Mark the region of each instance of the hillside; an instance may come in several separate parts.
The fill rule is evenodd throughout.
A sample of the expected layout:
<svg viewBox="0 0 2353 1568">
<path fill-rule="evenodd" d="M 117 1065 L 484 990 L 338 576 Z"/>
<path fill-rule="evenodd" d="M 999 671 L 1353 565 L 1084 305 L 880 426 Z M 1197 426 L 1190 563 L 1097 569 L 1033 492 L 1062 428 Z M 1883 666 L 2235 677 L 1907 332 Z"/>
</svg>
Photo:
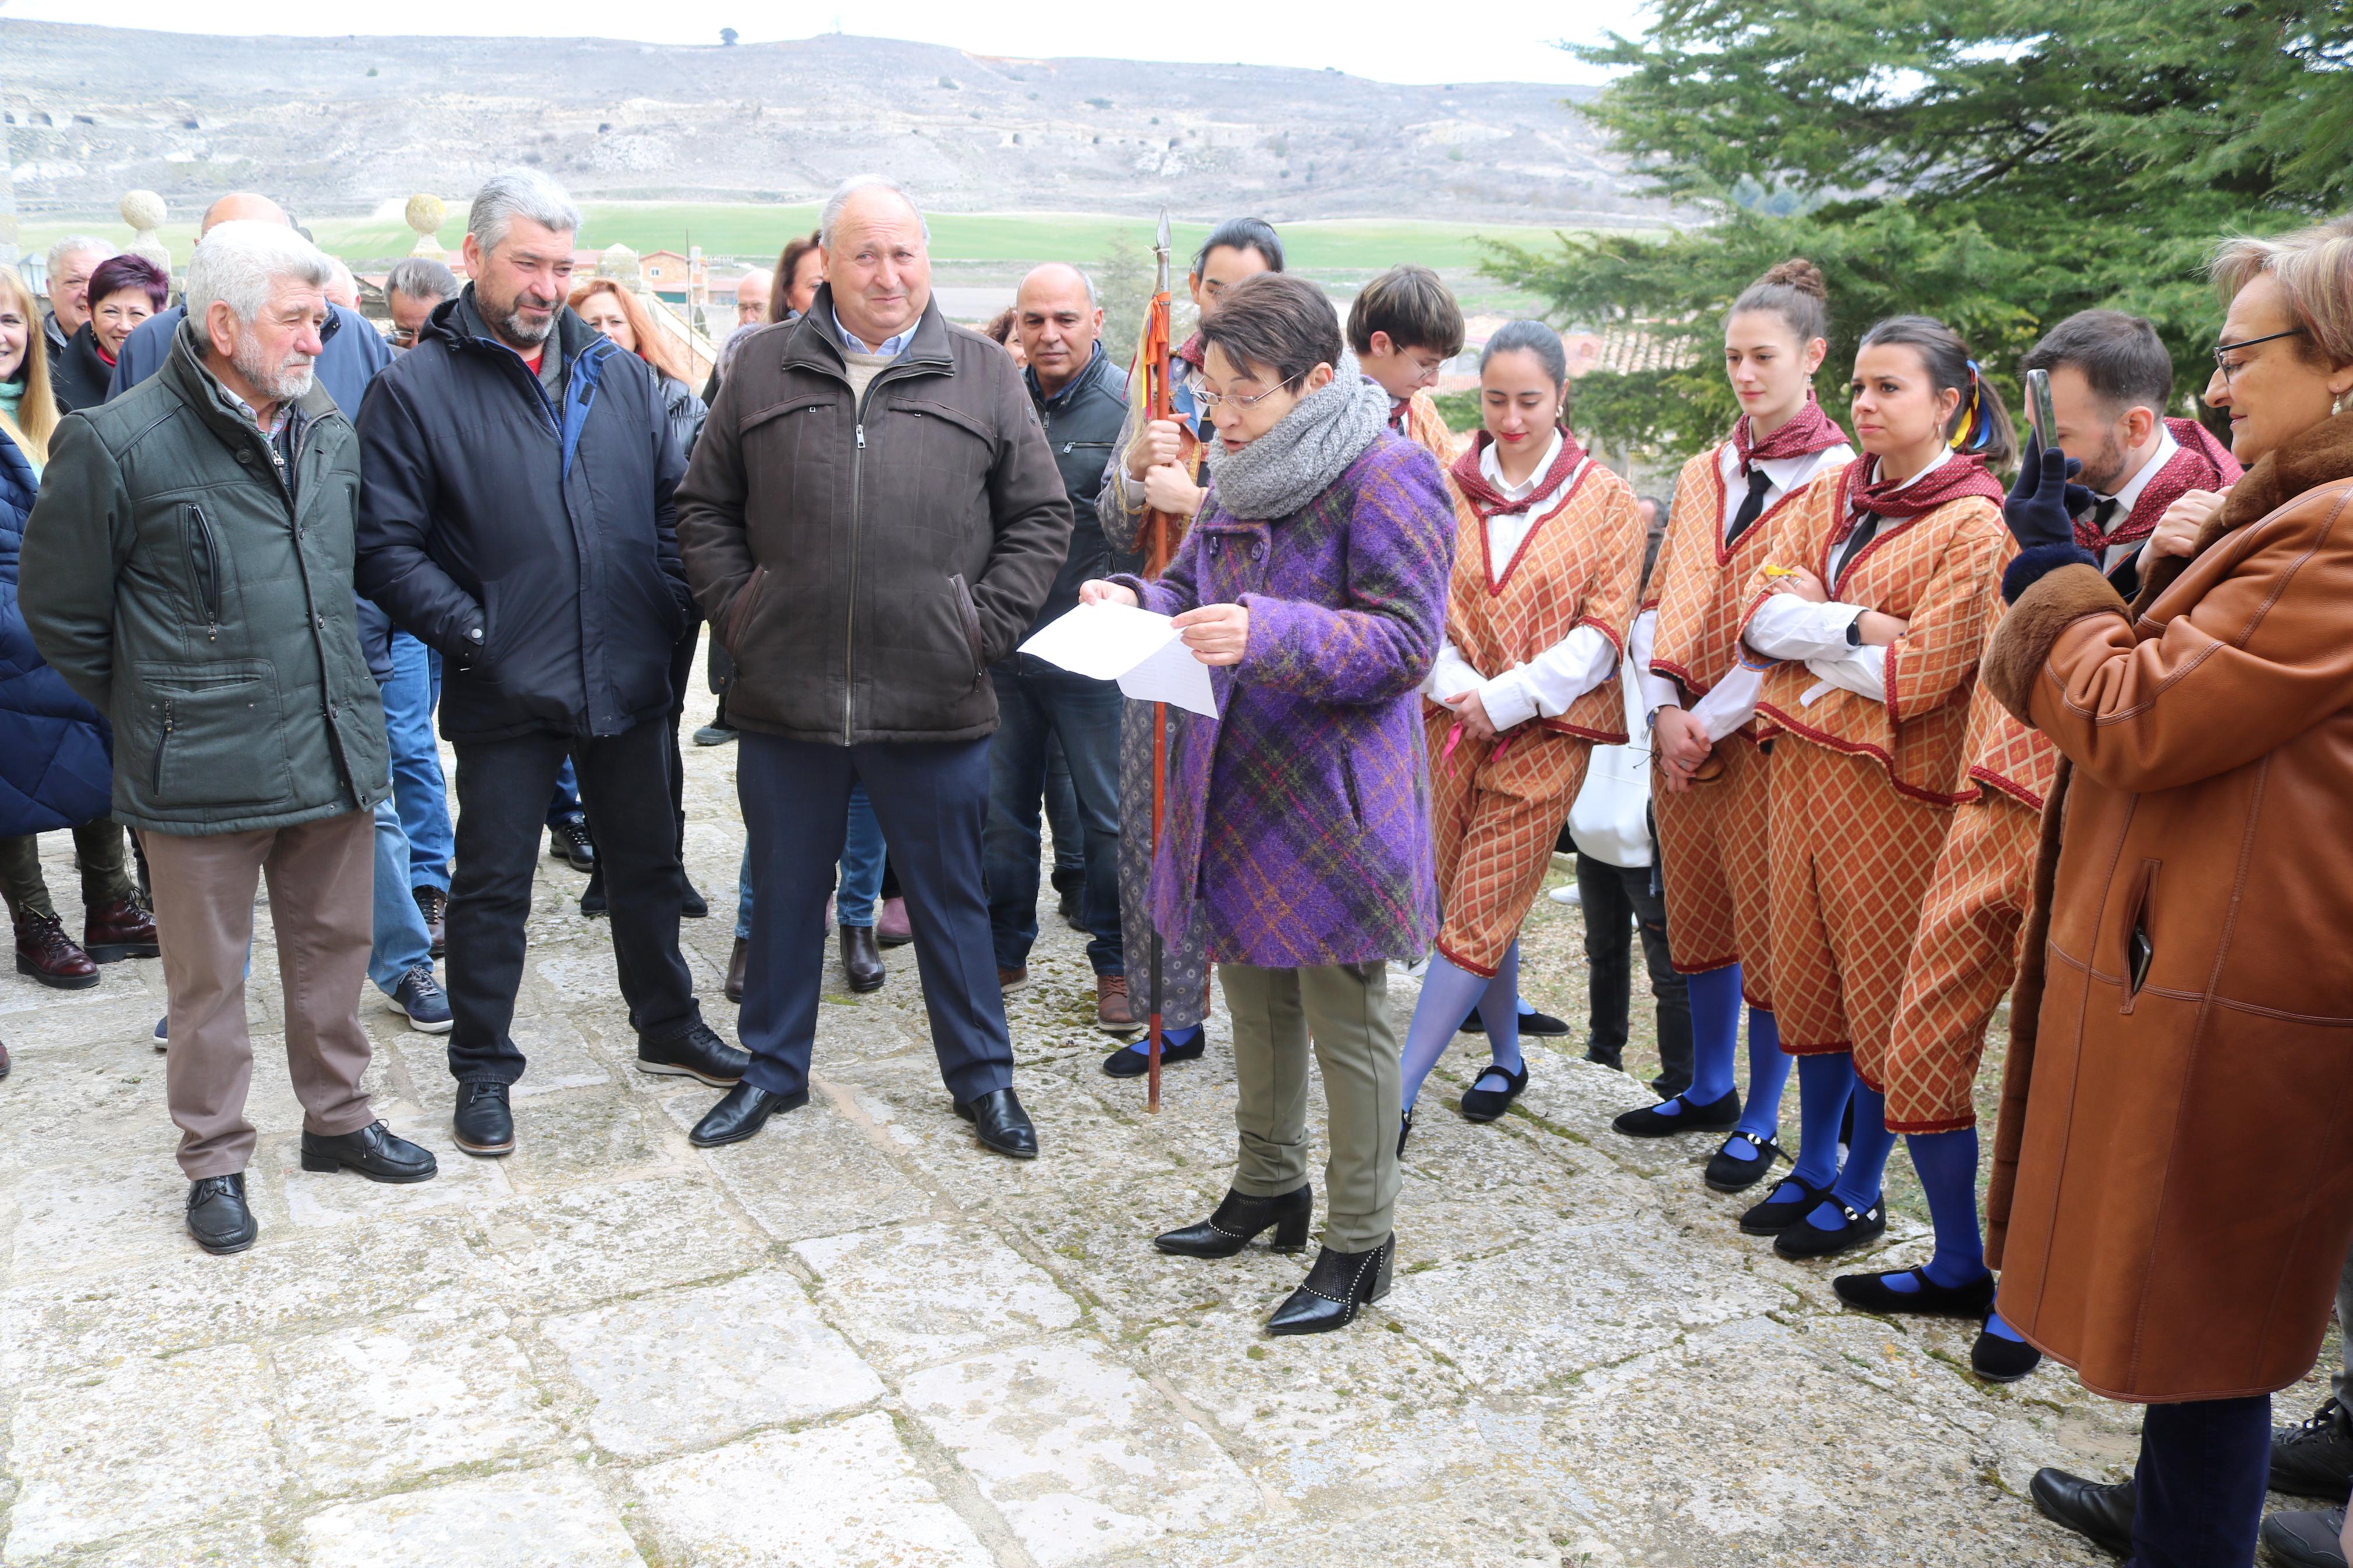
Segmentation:
<svg viewBox="0 0 2353 1568">
<path fill-rule="evenodd" d="M 691 48 L 596 39 L 221 37 L 0 20 L 0 76 L 19 209 L 25 217 L 109 211 L 125 188 L 157 189 L 176 209 L 240 183 L 260 186 L 310 214 L 355 213 L 420 189 L 460 194 L 488 172 L 520 160 L 548 169 L 584 198 L 807 201 L 849 173 L 881 171 L 906 182 L 940 211 L 1082 210 L 1121 213 L 1168 207 L 1197 217 L 1247 207 L 1274 218 L 1379 216 L 1591 226 L 1660 222 L 1663 207 L 1629 196 L 1623 169 L 1555 87 L 1530 84 L 1391 85 L 1326 72 L 1250 67 L 992 58 L 933 46 L 839 35 L 780 43 Z"/>
</svg>

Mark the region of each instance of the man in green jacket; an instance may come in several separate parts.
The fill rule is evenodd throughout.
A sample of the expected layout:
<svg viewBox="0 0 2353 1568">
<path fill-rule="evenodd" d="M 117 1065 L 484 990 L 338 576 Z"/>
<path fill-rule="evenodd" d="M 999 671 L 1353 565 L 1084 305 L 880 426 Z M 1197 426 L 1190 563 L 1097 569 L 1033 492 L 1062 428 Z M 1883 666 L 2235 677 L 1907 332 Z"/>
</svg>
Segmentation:
<svg viewBox="0 0 2353 1568">
<path fill-rule="evenodd" d="M 331 263 L 293 231 L 274 224 L 232 221 L 211 230 L 188 272 L 188 310 L 163 370 L 128 393 L 61 422 L 23 545 L 20 607 L 41 654 L 114 725 L 114 813 L 141 835 L 151 869 L 168 996 L 167 1102 L 183 1134 L 177 1159 L 191 1182 L 185 1223 L 198 1244 L 215 1254 L 244 1250 L 258 1234 L 243 1188 L 257 1134 L 243 1114 L 252 1068 L 244 991 L 258 878 L 267 875 L 280 964 L 289 1068 L 305 1112 L 301 1161 L 305 1171 L 354 1170 L 378 1182 L 422 1182 L 436 1173 L 434 1156 L 386 1130 L 360 1086 L 371 1048 L 356 1011 L 372 936 L 374 809 L 390 787 L 381 699 L 358 642 L 353 597 L 353 519 L 361 473 L 353 430 L 313 378 Z"/>
</svg>

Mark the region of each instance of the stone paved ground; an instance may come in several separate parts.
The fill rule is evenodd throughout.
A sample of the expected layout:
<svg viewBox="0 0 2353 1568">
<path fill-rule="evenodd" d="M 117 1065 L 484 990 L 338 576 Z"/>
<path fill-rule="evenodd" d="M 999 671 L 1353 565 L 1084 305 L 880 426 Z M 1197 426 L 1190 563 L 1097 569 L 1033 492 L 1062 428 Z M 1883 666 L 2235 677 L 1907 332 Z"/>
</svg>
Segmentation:
<svg viewBox="0 0 2353 1568">
<path fill-rule="evenodd" d="M 875 997 L 835 993 L 822 1012 L 816 1099 L 749 1145 L 706 1155 L 684 1138 L 712 1093 L 636 1073 L 604 927 L 575 913 L 581 878 L 547 863 L 517 1032 L 533 1061 L 518 1097 L 519 1152 L 490 1163 L 454 1152 L 439 1045 L 367 1000 L 382 1112 L 442 1156 L 439 1180 L 406 1189 L 298 1172 L 269 945 L 255 956 L 258 1247 L 214 1260 L 185 1241 L 153 1026 L 163 999 L 156 963 L 122 964 L 79 994 L 0 981 L 0 1029 L 18 1064 L 0 1096 L 0 1558 L 16 1565 L 510 1565 L 1472 1563 L 1620 1564 L 2092 1563 L 2105 1560 L 2035 1516 L 2021 1494 L 2042 1463 L 2121 1475 L 2137 1421 L 2050 1369 L 2009 1390 L 1979 1386 L 1965 1371 L 1969 1326 L 1883 1321 L 1841 1310 L 1822 1268 L 1788 1266 L 1732 1227 L 1739 1203 L 1702 1188 L 1700 1144 L 1633 1145 L 1606 1125 L 1646 1092 L 1631 1079 L 1543 1050 L 1520 1113 L 1484 1130 L 1437 1110 L 1414 1137 L 1400 1208 L 1398 1288 L 1352 1331 L 1322 1339 L 1266 1341 L 1257 1325 L 1305 1267 L 1259 1249 L 1216 1265 L 1159 1258 L 1146 1238 L 1206 1212 L 1225 1185 L 1233 1139 L 1222 1018 L 1207 1060 L 1171 1071 L 1163 1114 L 1101 1073 L 1079 939 L 1053 926 L 1013 1011 L 1021 1092 L 1041 1128 L 1045 1158 L 1021 1166 L 980 1152 L 936 1081 L 907 949 Z M 738 835 L 730 748 L 692 752 L 691 869 L 722 912 L 686 931 L 716 1023 Z M 1565 1011 L 1582 994 L 1575 912 L 1540 904 L 1527 949 L 1538 996 Z M 1899 1218 L 1883 1255 L 1900 1265 L 1927 1254 L 1919 1218 Z M 1467 1037 L 1433 1087 L 1451 1101 L 1478 1060 Z M 62 906 L 72 892 L 60 835 L 50 873 Z"/>
</svg>

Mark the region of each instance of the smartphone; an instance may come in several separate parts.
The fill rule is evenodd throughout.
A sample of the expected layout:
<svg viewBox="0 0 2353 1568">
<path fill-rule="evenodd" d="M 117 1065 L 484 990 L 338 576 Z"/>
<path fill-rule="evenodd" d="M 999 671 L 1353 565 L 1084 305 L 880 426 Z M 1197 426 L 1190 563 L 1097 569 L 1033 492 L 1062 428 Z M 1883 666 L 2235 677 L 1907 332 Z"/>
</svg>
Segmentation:
<svg viewBox="0 0 2353 1568">
<path fill-rule="evenodd" d="M 2041 369 L 2026 371 L 2025 383 L 2029 399 L 2029 413 L 2040 445 L 2046 451 L 2056 447 L 2055 421 L 2048 372 Z"/>
</svg>

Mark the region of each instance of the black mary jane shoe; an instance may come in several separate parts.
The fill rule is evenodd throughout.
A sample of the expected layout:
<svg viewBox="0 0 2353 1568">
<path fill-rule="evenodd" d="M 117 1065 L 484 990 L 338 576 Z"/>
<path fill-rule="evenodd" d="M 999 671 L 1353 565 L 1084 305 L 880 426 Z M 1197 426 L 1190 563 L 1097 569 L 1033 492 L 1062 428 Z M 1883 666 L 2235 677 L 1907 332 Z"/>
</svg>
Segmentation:
<svg viewBox="0 0 2353 1568">
<path fill-rule="evenodd" d="M 1742 1110 L 1740 1097 L 1736 1089 L 1707 1104 L 1694 1103 L 1685 1093 L 1673 1095 L 1659 1106 L 1642 1107 L 1621 1114 L 1613 1121 L 1612 1129 L 1622 1135 L 1641 1138 L 1658 1138 L 1693 1131 L 1726 1131 L 1736 1125 Z M 1673 1113 L 1665 1112 L 1664 1106 L 1671 1104 L 1680 1108 Z"/>
<path fill-rule="evenodd" d="M 1034 1125 L 1010 1086 L 966 1101 L 957 1100 L 953 1107 L 957 1116 L 974 1124 L 978 1141 L 990 1151 L 1015 1159 L 1036 1159 L 1040 1150 Z"/>
<path fill-rule="evenodd" d="M 1838 1205 L 1842 1222 L 1836 1229 L 1824 1230 L 1802 1219 L 1778 1233 L 1774 1245 L 1777 1254 L 1788 1259 L 1807 1259 L 1829 1257 L 1871 1242 L 1886 1229 L 1883 1199 L 1873 1203 L 1867 1210 L 1858 1212 L 1842 1203 Z"/>
<path fill-rule="evenodd" d="M 1518 1032 L 1522 1037 L 1561 1037 L 1571 1034 L 1571 1027 L 1565 1020 L 1541 1012 L 1527 1012 L 1519 1015 Z M 1460 1032 L 1480 1035 L 1486 1033 L 1482 1018 L 1474 1007 L 1461 1026 Z"/>
<path fill-rule="evenodd" d="M 2137 1487 L 2133 1480 L 2105 1484 L 2093 1482 L 2054 1468 L 2045 1468 L 2033 1474 L 2029 1489 L 2038 1510 L 2062 1526 L 2120 1554 L 2129 1555 L 2132 1551 L 2132 1527 L 2137 1506 Z"/>
<path fill-rule="evenodd" d="M 1704 1184 L 1713 1191 L 1730 1194 L 1747 1190 L 1767 1176 L 1777 1160 L 1787 1156 L 1774 1141 L 1737 1132 L 1708 1161 L 1704 1172 Z M 1745 1156 L 1734 1152 L 1733 1144 L 1742 1142 L 1754 1147 L 1756 1153 Z"/>
<path fill-rule="evenodd" d="M 1992 1309 L 1995 1293 L 1994 1279 L 1989 1273 L 1959 1287 L 1947 1287 L 1934 1282 L 1921 1267 L 1894 1272 L 1836 1276 L 1832 1282 L 1834 1292 L 1847 1305 L 1873 1313 L 1945 1316 L 1982 1321 Z M 1915 1288 L 1908 1291 L 1893 1289 L 1888 1281 L 1904 1278 L 1913 1279 Z"/>
<path fill-rule="evenodd" d="M 810 1097 L 806 1088 L 782 1095 L 749 1083 L 738 1082 L 697 1122 L 690 1134 L 690 1143 L 698 1148 L 712 1148 L 745 1141 L 761 1131 L 772 1115 L 798 1109 L 807 1104 Z"/>
<path fill-rule="evenodd" d="M 1970 1353 L 1971 1370 L 1980 1378 L 1991 1383 L 2010 1383 L 2020 1381 L 2034 1371 L 2042 1360 L 2042 1352 L 2031 1344 L 1990 1332 L 1982 1327 Z"/>
<path fill-rule="evenodd" d="M 332 1137 L 302 1131 L 299 1159 L 301 1170 L 318 1174 L 349 1169 L 375 1182 L 400 1184 L 421 1183 L 436 1176 L 438 1163 L 430 1151 L 394 1135 L 381 1120 L 353 1132 Z"/>
<path fill-rule="evenodd" d="M 206 1252 L 217 1256 L 239 1253 L 252 1247 L 258 1237 L 258 1227 L 247 1202 L 243 1172 L 192 1181 L 187 1198 L 185 1224 L 190 1236 Z"/>
<path fill-rule="evenodd" d="M 1107 1076 L 1124 1079 L 1146 1077 L 1149 1069 L 1148 1051 L 1139 1046 L 1126 1046 L 1110 1054 L 1102 1064 L 1102 1069 Z M 1161 1060 L 1163 1068 L 1200 1058 L 1206 1049 L 1206 1030 L 1197 1028 L 1191 1040 L 1181 1044 L 1171 1044 L 1164 1036 Z"/>
<path fill-rule="evenodd" d="M 1271 1227 L 1276 1231 L 1270 1249 L 1278 1253 L 1298 1253 L 1304 1248 L 1312 1219 L 1314 1204 L 1312 1184 L 1304 1184 L 1291 1193 L 1270 1197 L 1252 1196 L 1229 1190 L 1210 1217 L 1198 1224 L 1162 1234 L 1155 1238 L 1155 1247 L 1166 1254 L 1204 1258 L 1224 1258 L 1239 1254 L 1253 1238 Z"/>
<path fill-rule="evenodd" d="M 1477 1082 L 1461 1097 L 1461 1113 L 1465 1120 L 1476 1123 L 1493 1122 L 1504 1115 L 1526 1087 L 1529 1080 L 1529 1070 L 1525 1061 L 1516 1075 L 1492 1063 L 1482 1070 Z M 1501 1090 L 1481 1088 L 1490 1078 L 1503 1079 L 1504 1086 Z"/>
<path fill-rule="evenodd" d="M 1350 1254 L 1324 1247 L 1304 1281 L 1267 1321 L 1264 1331 L 1272 1337 L 1334 1331 L 1352 1322 L 1361 1306 L 1383 1299 L 1391 1289 L 1395 1246 L 1393 1234 L 1371 1251 Z"/>
<path fill-rule="evenodd" d="M 1413 1126 L 1413 1111 L 1409 1108 L 1401 1112 L 1399 1131 L 1396 1152 L 1400 1159 L 1403 1155 Z"/>
<path fill-rule="evenodd" d="M 1798 1195 L 1786 1199 L 1771 1196 L 1744 1212 L 1738 1228 L 1746 1235 L 1774 1237 L 1800 1221 L 1829 1195 L 1830 1187 L 1818 1187 L 1792 1174 L 1773 1188 L 1777 1194 L 1785 1187 L 1794 1187 Z"/>
</svg>

